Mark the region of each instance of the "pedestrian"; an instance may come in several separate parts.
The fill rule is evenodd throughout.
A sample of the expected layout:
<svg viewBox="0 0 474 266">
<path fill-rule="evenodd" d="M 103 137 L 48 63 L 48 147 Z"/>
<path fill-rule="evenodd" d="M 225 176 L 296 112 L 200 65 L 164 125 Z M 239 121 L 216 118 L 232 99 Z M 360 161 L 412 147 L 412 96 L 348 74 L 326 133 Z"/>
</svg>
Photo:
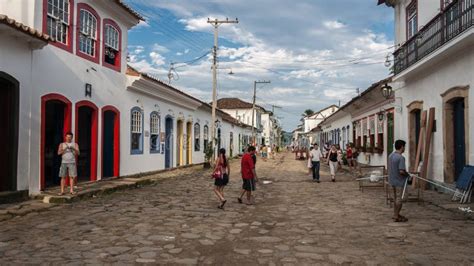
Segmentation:
<svg viewBox="0 0 474 266">
<path fill-rule="evenodd" d="M 224 187 L 229 183 L 230 168 L 226 156 L 226 150 L 223 148 L 221 148 L 218 153 L 218 157 L 216 160 L 215 166 L 213 174 L 213 178 L 215 179 L 214 186 L 215 184 L 214 191 L 221 204 L 217 208 L 223 209 L 227 201 L 224 196 Z"/>
<path fill-rule="evenodd" d="M 62 159 L 60 168 L 59 172 L 59 176 L 61 177 L 60 187 L 61 191 L 59 194 L 60 196 L 64 195 L 64 191 L 66 183 L 66 178 L 69 177 L 70 185 L 70 194 L 73 195 L 75 194 L 74 187 L 74 181 L 77 176 L 77 171 L 76 158 L 80 153 L 78 144 L 72 141 L 73 137 L 73 132 L 67 132 L 65 136 L 65 142 L 59 144 L 58 151 L 58 155 L 61 155 Z"/>
<path fill-rule="evenodd" d="M 313 168 L 312 163 L 311 156 L 309 156 L 307 160 L 308 175 L 311 176 L 312 170 L 312 166 Z M 313 147 L 310 147 L 310 155 L 313 149 Z"/>
<path fill-rule="evenodd" d="M 255 152 L 255 147 L 250 146 L 247 151 L 242 157 L 241 162 L 241 171 L 243 182 L 242 191 L 240 197 L 238 197 L 238 202 L 243 203 L 242 197 L 246 194 L 247 200 L 246 205 L 253 205 L 252 198 L 252 191 L 255 191 L 256 187 L 256 182 L 258 182 L 257 174 L 256 174 L 254 161 L 252 156 Z"/>
<path fill-rule="evenodd" d="M 262 157 L 263 161 L 267 161 L 267 156 L 268 156 L 267 152 L 267 148 L 264 144 L 262 148 L 263 159 Z"/>
<path fill-rule="evenodd" d="M 320 160 L 323 156 L 319 148 L 318 144 L 314 144 L 311 151 L 310 152 L 310 156 L 312 167 L 313 178 L 313 182 L 315 182 L 319 183 L 320 181 Z"/>
<path fill-rule="evenodd" d="M 353 167 L 353 154 L 351 142 L 346 145 L 346 158 L 348 163 L 349 169 L 351 174 L 354 174 Z"/>
<path fill-rule="evenodd" d="M 337 154 L 338 165 L 338 169 L 342 169 L 342 167 L 343 161 L 342 163 L 343 157 L 343 153 L 341 148 L 339 144 L 337 144 L 336 147 L 338 155 Z"/>
<path fill-rule="evenodd" d="M 273 159 L 273 152 L 272 154 L 273 151 L 271 146 L 268 146 L 267 149 L 268 158 L 271 159 Z"/>
<path fill-rule="evenodd" d="M 406 170 L 405 159 L 403 155 L 405 148 L 406 142 L 402 140 L 396 140 L 395 143 L 395 151 L 391 153 L 388 159 L 388 176 L 389 182 L 393 189 L 394 211 L 393 220 L 396 222 L 406 222 L 409 220 L 400 214 L 402 207 L 403 197 L 403 190 L 407 183 L 407 179 L 411 176 Z"/>
<path fill-rule="evenodd" d="M 335 182 L 335 177 L 338 167 L 338 152 L 335 145 L 331 145 L 331 147 L 328 153 L 327 158 L 328 163 L 330 168 L 331 180 L 333 182 Z"/>
</svg>

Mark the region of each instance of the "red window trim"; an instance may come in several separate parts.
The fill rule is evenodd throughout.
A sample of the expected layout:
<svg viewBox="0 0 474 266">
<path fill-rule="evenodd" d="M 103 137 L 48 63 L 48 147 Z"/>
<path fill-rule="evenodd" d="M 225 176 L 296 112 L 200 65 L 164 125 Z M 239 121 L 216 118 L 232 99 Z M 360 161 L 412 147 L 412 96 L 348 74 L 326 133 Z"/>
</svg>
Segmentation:
<svg viewBox="0 0 474 266">
<path fill-rule="evenodd" d="M 41 96 L 41 121 L 40 152 L 40 191 L 45 189 L 45 160 L 44 156 L 45 148 L 46 116 L 46 103 L 52 100 L 56 100 L 60 101 L 66 105 L 64 116 L 64 122 L 63 135 L 70 131 L 71 131 L 72 109 L 72 104 L 70 100 L 66 97 L 60 94 L 55 93 L 52 93 Z"/>
<path fill-rule="evenodd" d="M 68 44 L 66 45 L 60 42 L 52 41 L 48 43 L 66 51 L 72 53 L 73 49 L 73 38 L 74 30 L 73 32 L 74 25 L 73 27 L 74 17 L 74 0 L 69 0 L 69 18 L 68 37 L 68 41 L 67 39 Z M 43 10 L 42 29 L 43 33 L 47 34 L 48 33 L 47 24 L 47 16 L 48 4 L 48 0 L 43 0 Z"/>
<path fill-rule="evenodd" d="M 114 126 L 114 154 L 113 158 L 114 164 L 113 173 L 114 171 L 114 177 L 119 177 L 120 173 L 120 111 L 116 107 L 109 105 L 102 107 L 102 130 L 101 137 L 102 141 L 101 154 L 101 159 L 102 163 L 101 170 L 101 179 L 104 178 L 103 175 L 104 161 L 103 157 L 104 151 L 104 138 L 105 112 L 110 111 L 114 112 L 116 116 Z"/>
<path fill-rule="evenodd" d="M 79 130 L 78 126 L 79 120 L 79 108 L 84 106 L 92 109 L 93 111 L 91 124 L 91 145 L 90 150 L 91 154 L 90 163 L 90 181 L 97 181 L 97 163 L 98 129 L 98 107 L 93 103 L 87 100 L 83 100 L 76 103 L 75 107 L 75 141 L 80 147 Z"/>
<path fill-rule="evenodd" d="M 122 44 L 122 33 L 121 29 L 117 23 L 111 19 L 107 18 L 103 20 L 103 35 L 102 56 L 102 62 L 103 66 L 107 67 L 114 70 L 118 72 L 121 72 L 121 68 Z M 117 61 L 116 65 L 112 65 L 106 62 L 105 59 L 105 43 L 106 37 L 105 39 L 106 29 L 106 25 L 110 25 L 114 27 L 118 31 L 119 35 L 119 44 L 118 48 Z"/>
<path fill-rule="evenodd" d="M 416 35 L 416 33 L 412 36 L 409 39 L 408 25 L 409 27 L 408 23 L 409 19 L 408 14 L 408 10 L 414 5 L 415 5 L 416 11 L 416 23 L 417 27 L 416 31 L 418 32 L 418 16 L 418 1 L 416 0 L 412 0 L 407 6 L 405 10 L 405 15 L 406 21 L 405 19 L 406 29 L 406 39 L 407 41 L 412 38 L 412 37 Z"/>
<path fill-rule="evenodd" d="M 92 7 L 85 3 L 78 3 L 77 6 L 76 32 L 76 55 L 80 57 L 93 62 L 99 64 L 101 51 L 100 47 L 101 37 L 101 19 L 99 15 Z M 96 17 L 97 23 L 97 39 L 95 45 L 95 56 L 93 57 L 80 51 L 79 47 L 80 27 L 80 12 L 81 10 L 85 10 L 89 12 Z"/>
</svg>

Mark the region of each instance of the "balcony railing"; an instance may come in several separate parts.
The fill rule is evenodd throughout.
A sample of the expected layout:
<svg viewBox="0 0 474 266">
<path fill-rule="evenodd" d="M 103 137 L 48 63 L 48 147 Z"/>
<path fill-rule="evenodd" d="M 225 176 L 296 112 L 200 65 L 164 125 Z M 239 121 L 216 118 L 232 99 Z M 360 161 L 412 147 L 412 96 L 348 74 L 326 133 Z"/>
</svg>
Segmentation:
<svg viewBox="0 0 474 266">
<path fill-rule="evenodd" d="M 394 53 L 394 57 L 395 61 L 394 66 L 394 73 L 396 75 L 422 59 L 437 49 L 474 25 L 473 20 L 474 0 L 455 0 L 411 38 L 397 50 Z"/>
</svg>

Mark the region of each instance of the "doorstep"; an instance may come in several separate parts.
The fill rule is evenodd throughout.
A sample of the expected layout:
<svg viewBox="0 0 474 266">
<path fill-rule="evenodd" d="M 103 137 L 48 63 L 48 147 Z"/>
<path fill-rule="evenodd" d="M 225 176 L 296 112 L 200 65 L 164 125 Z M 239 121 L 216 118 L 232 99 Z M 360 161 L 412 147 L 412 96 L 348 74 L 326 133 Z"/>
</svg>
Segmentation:
<svg viewBox="0 0 474 266">
<path fill-rule="evenodd" d="M 24 201 L 29 199 L 29 194 L 28 190 L 22 190 L 20 191 L 10 191 L 0 192 L 0 205 L 3 204 L 13 203 L 18 202 Z"/>
</svg>

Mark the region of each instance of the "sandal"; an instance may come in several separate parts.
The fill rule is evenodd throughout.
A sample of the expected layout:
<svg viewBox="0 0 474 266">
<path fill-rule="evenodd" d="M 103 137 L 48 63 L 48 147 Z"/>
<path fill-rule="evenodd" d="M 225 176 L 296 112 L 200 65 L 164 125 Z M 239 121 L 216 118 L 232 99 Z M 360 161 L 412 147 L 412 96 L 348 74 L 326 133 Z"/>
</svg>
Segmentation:
<svg viewBox="0 0 474 266">
<path fill-rule="evenodd" d="M 223 200 L 225 201 L 222 201 L 221 205 L 219 207 L 222 209 L 224 209 L 224 205 L 226 204 L 227 200 Z"/>
<path fill-rule="evenodd" d="M 73 191 L 69 193 L 72 195 L 75 195 L 76 193 L 77 192 Z"/>
<path fill-rule="evenodd" d="M 394 222 L 407 222 L 408 220 L 407 218 L 403 216 L 400 216 L 396 218 L 395 217 Z"/>
<path fill-rule="evenodd" d="M 57 196 L 62 196 L 66 193 L 63 192 L 61 192 L 57 194 L 59 195 Z"/>
</svg>

